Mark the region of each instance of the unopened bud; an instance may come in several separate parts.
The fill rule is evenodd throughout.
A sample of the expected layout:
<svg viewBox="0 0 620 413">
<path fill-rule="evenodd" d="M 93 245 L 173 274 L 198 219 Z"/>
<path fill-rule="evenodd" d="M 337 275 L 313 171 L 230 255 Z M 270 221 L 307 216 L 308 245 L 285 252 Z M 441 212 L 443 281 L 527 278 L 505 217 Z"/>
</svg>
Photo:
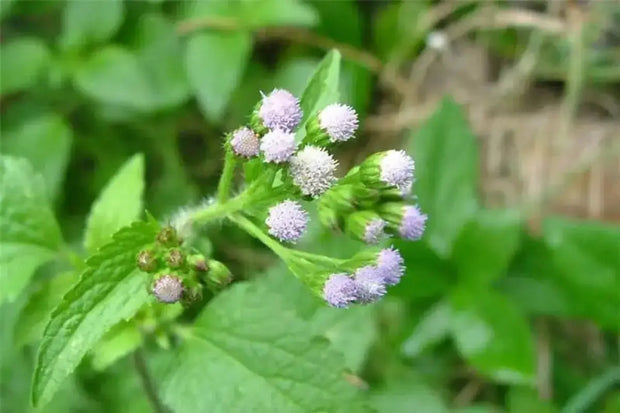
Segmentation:
<svg viewBox="0 0 620 413">
<path fill-rule="evenodd" d="M 349 215 L 346 219 L 345 229 L 348 234 L 368 244 L 378 244 L 385 236 L 384 230 L 387 223 L 376 213 L 372 211 L 358 211 Z"/>
<path fill-rule="evenodd" d="M 138 253 L 137 258 L 137 265 L 139 269 L 145 272 L 149 273 L 153 273 L 157 271 L 159 266 L 157 258 L 155 254 L 152 250 L 143 250 Z"/>
<path fill-rule="evenodd" d="M 180 245 L 180 240 L 175 229 L 171 226 L 167 226 L 162 228 L 160 232 L 158 233 L 157 238 L 157 242 L 162 245 L 166 247 L 176 247 Z"/>
<path fill-rule="evenodd" d="M 205 259 L 205 257 L 201 254 L 195 254 L 188 257 L 188 261 L 190 268 L 191 268 L 198 272 L 206 272 L 210 269 Z"/>
<path fill-rule="evenodd" d="M 168 254 L 167 261 L 170 268 L 177 269 L 182 267 L 185 263 L 185 256 L 181 250 L 174 248 L 176 249 L 171 249 Z"/>
<path fill-rule="evenodd" d="M 207 274 L 206 280 L 207 286 L 211 289 L 215 291 L 220 290 L 231 282 L 233 278 L 232 274 L 228 268 L 222 263 L 218 261 L 214 260 L 208 260 L 208 266 L 209 270 Z"/>
<path fill-rule="evenodd" d="M 423 236 L 425 229 L 427 217 L 417 206 L 407 205 L 400 203 L 386 203 L 380 207 L 380 215 L 387 221 L 390 228 L 402 238 L 409 240 L 418 240 Z"/>
<path fill-rule="evenodd" d="M 178 276 L 171 274 L 166 274 L 155 280 L 152 290 L 153 294 L 160 302 L 167 303 L 173 303 L 178 302 L 182 298 L 184 291 L 184 287 L 182 281 Z"/>
<path fill-rule="evenodd" d="M 413 159 L 401 150 L 392 150 L 384 152 L 376 153 L 367 158 L 360 166 L 360 176 L 363 183 L 372 188 L 383 188 L 396 187 L 403 193 L 411 189 L 411 185 L 413 181 L 414 163 Z"/>
</svg>

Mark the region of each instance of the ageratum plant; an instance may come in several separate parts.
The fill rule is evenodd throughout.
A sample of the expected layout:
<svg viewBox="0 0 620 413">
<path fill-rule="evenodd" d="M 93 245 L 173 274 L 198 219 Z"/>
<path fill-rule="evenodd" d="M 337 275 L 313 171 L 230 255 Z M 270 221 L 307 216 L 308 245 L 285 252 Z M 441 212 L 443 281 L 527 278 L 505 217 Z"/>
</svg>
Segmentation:
<svg viewBox="0 0 620 413">
<path fill-rule="evenodd" d="M 302 406 L 306 410 L 330 410 L 338 399 L 341 406 L 349 406 L 357 390 L 344 380 L 340 371 L 323 368 L 336 362 L 327 348 L 313 339 L 314 335 L 282 313 L 275 319 L 262 309 L 275 304 L 258 300 L 260 296 L 249 282 L 229 287 L 236 279 L 228 266 L 200 247 L 209 233 L 203 230 L 213 224 L 238 227 L 268 247 L 301 283 L 328 306 L 345 312 L 347 307 L 369 305 L 381 299 L 391 286 L 398 284 L 405 272 L 405 260 L 391 242 L 397 238 L 414 241 L 423 236 L 427 217 L 413 201 L 415 160 L 404 151 L 393 149 L 373 154 L 347 171 L 342 171 L 333 151 L 340 144 L 354 140 L 360 123 L 355 108 L 336 101 L 339 55 L 332 51 L 318 68 L 301 99 L 283 88 L 262 93 L 247 122 L 224 136 L 225 158 L 216 193 L 197 205 L 184 206 L 170 216 L 157 219 L 147 213 L 147 220 L 134 222 L 107 239 L 106 216 L 128 212 L 121 209 L 106 211 L 104 199 L 97 202 L 88 223 L 86 247 L 92 254 L 85 264 L 75 263 L 83 269 L 80 277 L 55 308 L 43 334 L 33 380 L 32 401 L 36 406 L 46 404 L 86 354 L 105 344 L 106 337 L 124 345 L 108 359 L 112 360 L 132 352 L 141 357 L 142 339 L 127 343 L 118 338 L 139 329 L 143 337 L 153 337 L 161 348 L 174 351 L 179 361 L 170 361 L 161 381 L 150 376 L 142 357 L 136 362 L 146 388 L 155 387 L 153 380 L 163 387 L 162 394 L 148 393 L 159 410 L 162 403 L 178 411 L 187 411 L 187 400 L 180 396 L 194 384 L 185 374 L 195 368 L 192 347 L 199 348 L 207 379 L 220 365 L 227 370 L 226 377 L 207 381 L 216 387 L 204 390 L 204 399 L 194 400 L 196 411 L 207 411 L 219 404 L 235 411 L 247 411 L 264 402 L 258 410 L 295 411 L 291 406 Z M 350 257 L 334 257 L 301 250 L 299 246 L 314 220 L 332 233 L 342 233 L 366 246 Z M 283 292 L 271 296 L 274 302 L 294 299 Z M 195 326 L 207 328 L 210 338 L 202 337 Z M 260 383 L 255 382 L 257 372 L 266 369 Z M 141 158 L 134 159 L 127 168 L 141 165 Z M 242 393 L 246 385 L 253 390 L 246 397 Z M 97 364 L 104 366 L 111 364 L 105 358 Z M 299 379 L 300 371 L 312 379 Z M 2 166 L 12 169 L 13 160 Z M 261 366 L 252 367 L 257 359 Z M 120 186 L 127 184 L 119 177 Z"/>
</svg>

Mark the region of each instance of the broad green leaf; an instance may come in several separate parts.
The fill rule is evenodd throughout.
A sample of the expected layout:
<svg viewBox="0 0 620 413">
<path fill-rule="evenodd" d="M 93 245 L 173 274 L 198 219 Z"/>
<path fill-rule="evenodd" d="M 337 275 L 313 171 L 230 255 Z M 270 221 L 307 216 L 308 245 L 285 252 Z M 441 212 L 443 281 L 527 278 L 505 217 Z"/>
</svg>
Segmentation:
<svg viewBox="0 0 620 413">
<path fill-rule="evenodd" d="M 21 37 L 16 39 L 0 44 L 0 60 L 2 63 L 0 66 L 0 95 L 6 94 L 26 89 L 34 85 L 40 78 L 50 57 L 50 53 L 44 43 L 37 38 Z"/>
<path fill-rule="evenodd" d="M 253 282 L 236 284 L 210 302 L 196 321 L 192 332 L 183 345 L 168 374 L 163 391 L 163 399 L 176 413 L 203 411 L 215 413 L 241 411 L 298 412 L 321 411 L 338 412 L 363 411 L 357 390 L 345 380 L 343 360 L 330 349 L 327 340 L 313 336 L 310 324 L 298 318 L 288 307 L 288 298 L 263 286 L 261 279 Z"/>
<path fill-rule="evenodd" d="M 507 209 L 503 210 L 480 210 L 463 228 L 455 243 L 452 257 L 458 270 L 459 275 L 464 283 L 485 285 L 490 283 L 504 274 L 519 245 L 519 241 L 521 229 L 521 219 L 518 211 Z"/>
<path fill-rule="evenodd" d="M 301 96 L 308 80 L 313 75 L 320 60 L 311 58 L 304 57 L 302 58 L 291 58 L 279 64 L 273 76 L 273 83 L 274 87 L 286 89 L 296 96 Z"/>
<path fill-rule="evenodd" d="M 620 301 L 620 227 L 613 225 L 556 218 L 549 218 L 543 223 L 544 239 L 551 252 L 551 259 L 556 270 L 554 275 L 569 297 L 571 306 L 577 315 L 590 318 L 605 328 L 620 330 L 620 313 L 617 308 Z"/>
<path fill-rule="evenodd" d="M 439 393 L 433 387 L 426 383 L 420 378 L 412 376 L 402 378 L 394 379 L 378 389 L 372 391 L 370 397 L 373 406 L 378 413 L 414 412 L 435 413 L 448 413 L 449 409 Z"/>
<path fill-rule="evenodd" d="M 2 152 L 27 159 L 36 171 L 41 174 L 49 197 L 53 199 L 57 196 L 63 181 L 70 154 L 73 136 L 72 131 L 65 121 L 55 114 L 47 113 L 28 119 L 17 127 L 6 132 L 6 136 L 2 146 Z"/>
<path fill-rule="evenodd" d="M 468 125 L 462 109 L 453 99 L 446 97 L 439 108 L 414 136 L 411 146 L 416 165 L 416 179 L 414 191 L 418 197 L 421 208 L 428 216 L 428 222 L 425 234 L 425 238 L 434 250 L 442 257 L 448 257 L 452 250 L 453 244 L 463 226 L 471 217 L 477 206 L 476 194 L 478 159 L 476 141 Z"/>
<path fill-rule="evenodd" d="M 303 119 L 297 133 L 297 140 L 301 141 L 305 135 L 305 125 L 313 115 L 329 104 L 337 101 L 339 96 L 339 86 L 341 55 L 338 50 L 331 50 L 323 59 L 308 82 L 301 98 L 301 107 L 303 111 Z"/>
<path fill-rule="evenodd" d="M 48 323 L 38 352 L 32 387 L 32 401 L 35 406 L 44 405 L 53 395 L 64 380 L 75 368 L 84 356 L 101 338 L 108 330 L 119 322 L 130 318 L 149 300 L 146 275 L 136 269 L 135 258 L 140 249 L 153 242 L 159 229 L 155 222 L 137 222 L 129 227 L 123 228 L 114 235 L 113 240 L 104 246 L 93 256 L 87 260 L 87 268 L 81 275 L 80 280 L 63 298 L 61 302 L 54 310 Z"/>
<path fill-rule="evenodd" d="M 512 387 L 509 392 L 507 398 L 508 411 L 511 413 L 533 412 L 538 413 L 556 413 L 559 411 L 550 403 L 540 399 L 536 391 L 533 389 L 525 387 Z"/>
<path fill-rule="evenodd" d="M 203 113 L 209 120 L 218 121 L 224 113 L 232 93 L 241 79 L 245 67 L 250 57 L 252 42 L 250 33 L 242 31 L 228 32 L 196 33 L 188 40 L 185 59 L 185 65 L 188 79 Z"/>
<path fill-rule="evenodd" d="M 59 41 L 62 47 L 69 49 L 82 47 L 88 45 L 104 42 L 114 35 L 119 28 L 123 19 L 124 9 L 122 0 L 90 0 L 86 2 L 81 0 L 68 0 L 64 9 L 63 16 L 63 26 L 61 35 Z"/>
<path fill-rule="evenodd" d="M 116 46 L 107 46 L 98 50 L 74 72 L 74 82 L 80 91 L 91 98 L 103 103 L 120 106 L 139 111 L 150 111 L 154 105 L 152 101 L 153 95 L 152 90 L 148 80 L 144 75 L 142 67 L 137 56 L 129 50 Z"/>
<path fill-rule="evenodd" d="M 0 241 L 0 303 L 7 299 L 12 300 L 24 289 L 34 272 L 39 266 L 55 257 L 62 243 L 62 237 L 54 216 L 49 206 L 43 181 L 26 160 L 9 156 L 4 155 L 0 157 L 0 232 L 1 236 Z"/>
<path fill-rule="evenodd" d="M 144 175 L 144 159 L 141 154 L 137 154 L 127 161 L 107 184 L 93 205 L 87 221 L 84 244 L 88 251 L 93 252 L 99 247 L 107 242 L 118 229 L 138 219 L 143 209 Z"/>
<path fill-rule="evenodd" d="M 120 323 L 110 330 L 91 352 L 92 356 L 91 362 L 94 369 L 100 371 L 104 370 L 121 358 L 132 352 L 142 344 L 142 335 L 137 326 L 134 322 L 129 321 Z"/>
<path fill-rule="evenodd" d="M 42 334 L 49 319 L 51 312 L 60 302 L 63 296 L 77 280 L 77 275 L 73 272 L 66 272 L 57 275 L 46 280 L 39 289 L 30 295 L 26 304 L 22 310 L 16 323 L 14 332 L 16 345 L 20 346 L 32 343 L 42 338 Z"/>
<path fill-rule="evenodd" d="M 423 315 L 421 320 L 419 321 L 410 337 L 403 343 L 402 350 L 403 354 L 409 357 L 416 357 L 429 347 L 438 343 L 448 337 L 451 331 L 452 317 L 452 310 L 449 302 L 441 301 L 432 307 Z"/>
<path fill-rule="evenodd" d="M 357 306 L 346 310 L 322 307 L 315 313 L 311 321 L 314 327 L 315 334 L 324 336 L 331 342 L 331 348 L 339 351 L 344 357 L 346 367 L 355 373 L 359 373 L 365 362 L 368 351 L 377 337 L 376 307 L 370 306 Z"/>
<path fill-rule="evenodd" d="M 481 373 L 500 383 L 513 384 L 532 384 L 535 376 L 535 370 L 533 340 L 527 321 L 514 305 L 503 296 L 492 291 L 476 290 L 470 290 L 460 287 L 451 294 L 452 314 L 451 332 L 459 353 L 476 369 Z"/>
</svg>

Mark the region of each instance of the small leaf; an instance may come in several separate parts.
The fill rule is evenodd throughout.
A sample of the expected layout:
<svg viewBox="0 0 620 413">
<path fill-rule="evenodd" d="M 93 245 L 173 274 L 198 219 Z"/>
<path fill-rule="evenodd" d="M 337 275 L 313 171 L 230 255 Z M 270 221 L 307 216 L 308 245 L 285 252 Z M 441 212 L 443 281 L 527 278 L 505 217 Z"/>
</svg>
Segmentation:
<svg viewBox="0 0 620 413">
<path fill-rule="evenodd" d="M 3 143 L 2 152 L 27 159 L 33 167 L 44 179 L 48 195 L 52 200 L 57 196 L 63 181 L 70 154 L 73 135 L 71 129 L 63 119 L 53 113 L 47 113 L 29 119 L 15 128 L 6 132 L 6 139 Z"/>
<path fill-rule="evenodd" d="M 453 260 L 457 266 L 459 275 L 465 283 L 472 284 L 487 285 L 504 274 L 519 245 L 521 226 L 520 214 L 515 210 L 480 210 L 472 220 L 465 225 L 455 243 L 453 253 Z"/>
<path fill-rule="evenodd" d="M 477 206 L 476 191 L 478 162 L 477 157 L 477 144 L 460 106 L 450 98 L 445 98 L 440 107 L 415 135 L 412 142 L 413 153 L 416 163 L 416 179 L 414 191 L 418 197 L 421 208 L 429 217 L 425 237 L 433 249 L 442 257 L 448 257 L 461 228 L 471 217 Z"/>
<path fill-rule="evenodd" d="M 139 154 L 134 156 L 125 163 L 106 185 L 93 205 L 87 221 L 84 243 L 86 249 L 92 253 L 99 247 L 108 241 L 112 235 L 120 228 L 138 219 L 143 209 L 142 203 L 144 188 L 144 157 Z"/>
<path fill-rule="evenodd" d="M 64 8 L 63 19 L 63 28 L 60 40 L 61 45 L 66 48 L 78 48 L 87 45 L 101 43 L 107 40 L 114 35 L 122 23 L 124 11 L 122 0 L 91 0 L 87 2 L 80 0 L 69 0 Z"/>
<path fill-rule="evenodd" d="M 44 405 L 51 398 L 65 378 L 73 371 L 83 357 L 101 338 L 108 330 L 119 322 L 131 318 L 149 299 L 146 275 L 136 269 L 135 258 L 140 249 L 154 241 L 158 230 L 157 224 L 150 222 L 137 222 L 129 227 L 125 227 L 115 234 L 112 241 L 101 248 L 98 253 L 87 260 L 87 268 L 81 275 L 79 282 L 66 294 L 61 302 L 54 310 L 48 323 L 38 352 L 32 387 L 32 401 L 35 406 Z"/>
<path fill-rule="evenodd" d="M 250 56 L 252 41 L 249 33 L 242 31 L 234 32 L 206 33 L 196 33 L 188 40 L 185 59 L 187 75 L 191 86 L 196 96 L 203 113 L 209 120 L 218 121 L 224 113 L 232 93 L 240 80 Z"/>
<path fill-rule="evenodd" d="M 12 300 L 24 289 L 36 269 L 44 263 L 54 258 L 62 243 L 61 233 L 52 211 L 49 206 L 43 181 L 26 160 L 9 156 L 4 155 L 0 157 L 0 230 L 1 235 L 0 242 L 0 303 L 7 299 Z"/>
<path fill-rule="evenodd" d="M 415 357 L 422 353 L 427 348 L 438 343 L 449 336 L 452 322 L 452 310 L 449 302 L 441 301 L 432 307 L 423 315 L 421 320 L 419 321 L 410 337 L 404 343 L 402 347 L 402 352 L 409 357 Z"/>
<path fill-rule="evenodd" d="M 452 315 L 451 332 L 457 348 L 461 355 L 475 368 L 483 374 L 500 383 L 513 384 L 532 384 L 535 378 L 533 340 L 527 321 L 514 305 L 500 294 L 490 291 L 467 290 L 461 287 L 454 291 L 451 297 Z"/>
<path fill-rule="evenodd" d="M 572 308 L 576 314 L 590 318 L 604 327 L 616 330 L 620 328 L 620 315 L 617 307 L 620 302 L 620 227 L 598 223 L 554 218 L 549 218 L 544 223 L 544 240 L 550 251 L 556 279 L 567 294 Z"/>
<path fill-rule="evenodd" d="M 136 324 L 130 321 L 120 323 L 107 333 L 91 352 L 92 354 L 92 365 L 94 369 L 100 371 L 104 370 L 121 358 L 132 352 L 142 344 L 142 336 Z"/>
<path fill-rule="evenodd" d="M 336 102 L 339 96 L 339 85 L 341 57 L 340 52 L 336 50 L 331 50 L 323 59 L 314 72 L 307 85 L 301 97 L 301 106 L 304 116 L 300 126 L 297 132 L 297 140 L 300 141 L 305 135 L 305 130 L 304 126 L 309 119 L 328 104 Z"/>
<path fill-rule="evenodd" d="M 30 88 L 39 80 L 50 58 L 50 54 L 44 43 L 39 39 L 27 37 L 22 37 L 0 44 L 0 61 L 3 63 L 0 66 L 0 95 L 3 95 Z"/>
<path fill-rule="evenodd" d="M 163 392 L 163 400 L 177 413 L 203 411 L 216 412 L 249 411 L 292 412 L 325 411 L 336 412 L 365 411 L 361 406 L 358 391 L 344 379 L 344 363 L 329 347 L 326 340 L 314 337 L 309 324 L 296 316 L 293 311 L 285 309 L 285 297 L 264 287 L 261 279 L 250 283 L 238 283 L 216 297 L 196 320 L 193 332 L 183 345 L 169 372 Z"/>
</svg>

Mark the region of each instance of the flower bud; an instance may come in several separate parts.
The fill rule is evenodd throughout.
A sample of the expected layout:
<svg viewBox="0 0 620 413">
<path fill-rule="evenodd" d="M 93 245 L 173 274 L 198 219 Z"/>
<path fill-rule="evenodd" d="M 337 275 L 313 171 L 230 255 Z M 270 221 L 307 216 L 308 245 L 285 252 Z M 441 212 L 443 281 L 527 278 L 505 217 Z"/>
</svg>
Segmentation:
<svg viewBox="0 0 620 413">
<path fill-rule="evenodd" d="M 258 156 L 260 143 L 257 135 L 252 130 L 247 127 L 243 127 L 234 131 L 230 140 L 230 146 L 233 152 L 238 156 L 249 158 Z"/>
<path fill-rule="evenodd" d="M 381 206 L 380 214 L 388 223 L 391 229 L 399 234 L 403 238 L 409 240 L 419 240 L 423 235 L 425 229 L 427 217 L 417 206 L 405 205 L 401 203 L 387 203 Z"/>
<path fill-rule="evenodd" d="M 157 236 L 157 242 L 165 247 L 176 247 L 180 245 L 180 240 L 177 234 L 175 229 L 171 226 L 166 226 L 160 230 Z"/>
<path fill-rule="evenodd" d="M 287 132 L 291 132 L 297 127 L 303 116 L 303 112 L 300 106 L 298 99 L 288 91 L 283 89 L 275 89 L 267 95 L 263 95 L 262 100 L 253 114 L 251 123 L 253 128 L 263 134 L 266 129 L 274 130 L 278 129 Z"/>
<path fill-rule="evenodd" d="M 329 189 L 336 179 L 334 174 L 338 163 L 325 149 L 313 146 L 306 146 L 290 159 L 290 166 L 289 171 L 293 179 L 294 184 L 299 187 L 303 195 L 317 197 Z"/>
<path fill-rule="evenodd" d="M 307 133 L 305 142 L 319 146 L 327 146 L 332 143 L 343 142 L 351 139 L 354 135 L 358 127 L 358 115 L 352 107 L 342 104 L 337 103 L 329 105 L 319 112 L 317 116 L 312 119 L 307 123 L 306 127 Z"/>
<path fill-rule="evenodd" d="M 187 260 L 190 267 L 191 268 L 195 271 L 200 273 L 204 273 L 208 271 L 209 271 L 209 266 L 206 261 L 204 256 L 200 254 L 193 254 L 195 255 L 190 255 Z"/>
<path fill-rule="evenodd" d="M 148 250 L 143 250 L 139 252 L 136 259 L 138 268 L 142 271 L 149 273 L 154 273 L 158 271 L 159 267 L 158 259 L 153 250 L 147 249 Z"/>
<path fill-rule="evenodd" d="M 375 188 L 383 188 L 396 187 L 402 192 L 410 191 L 413 180 L 414 164 L 413 159 L 401 150 L 391 150 L 389 151 L 376 153 L 367 158 L 360 166 L 360 176 L 365 185 Z"/>
<path fill-rule="evenodd" d="M 345 229 L 346 233 L 355 238 L 369 244 L 378 244 L 386 235 L 384 231 L 387 223 L 376 213 L 372 211 L 358 211 L 351 214 L 346 218 Z"/>
<path fill-rule="evenodd" d="M 173 248 L 175 249 L 172 249 L 168 252 L 167 261 L 169 267 L 174 269 L 178 269 L 182 267 L 185 263 L 185 256 L 181 250 L 177 248 Z"/>
<path fill-rule="evenodd" d="M 232 282 L 233 277 L 231 271 L 222 263 L 218 261 L 214 260 L 209 260 L 207 265 L 208 265 L 209 270 L 206 277 L 206 281 L 207 285 L 211 290 L 216 291 L 220 290 L 224 287 Z"/>
<path fill-rule="evenodd" d="M 357 285 L 351 277 L 343 273 L 339 273 L 337 274 L 331 274 L 325 283 L 323 291 L 324 298 L 330 306 L 338 308 L 345 308 L 357 300 L 358 292 Z"/>
<path fill-rule="evenodd" d="M 356 200 L 353 185 L 338 185 L 333 187 L 323 194 L 319 200 L 318 211 L 319 220 L 323 226 L 333 229 L 340 229 L 340 220 L 354 210 Z"/>
<path fill-rule="evenodd" d="M 266 162 L 275 163 L 283 163 L 288 161 L 294 153 L 296 148 L 295 139 L 295 134 L 279 130 L 274 130 L 265 134 L 262 138 L 260 144 L 260 149 L 263 153 Z"/>
<path fill-rule="evenodd" d="M 269 209 L 268 217 L 265 222 L 269 229 L 269 233 L 281 241 L 295 242 L 303 235 L 307 227 L 308 221 L 308 214 L 298 202 L 290 200 L 285 200 Z"/>
<path fill-rule="evenodd" d="M 160 302 L 167 303 L 174 303 L 179 301 L 182 297 L 185 289 L 181 280 L 178 276 L 171 274 L 165 274 L 158 278 L 154 283 L 152 289 L 153 294 Z"/>
</svg>

